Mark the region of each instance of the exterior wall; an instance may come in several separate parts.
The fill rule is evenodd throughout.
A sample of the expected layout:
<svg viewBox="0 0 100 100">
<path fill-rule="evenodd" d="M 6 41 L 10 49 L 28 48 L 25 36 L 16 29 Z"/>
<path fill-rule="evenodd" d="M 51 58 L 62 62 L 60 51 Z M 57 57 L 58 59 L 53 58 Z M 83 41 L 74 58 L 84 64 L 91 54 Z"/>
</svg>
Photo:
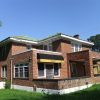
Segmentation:
<svg viewBox="0 0 100 100">
<path fill-rule="evenodd" d="M 12 55 L 18 53 L 23 52 L 21 51 L 26 51 L 28 49 L 25 47 L 28 47 L 24 44 L 16 43 L 12 43 Z"/>
<path fill-rule="evenodd" d="M 12 56 L 14 54 L 23 52 L 29 50 L 27 48 L 28 44 L 15 43 L 12 43 Z M 37 48 L 37 46 L 32 45 L 32 48 Z"/>
<path fill-rule="evenodd" d="M 91 47 L 83 45 L 82 46 L 82 50 L 90 50 L 91 48 Z"/>
<path fill-rule="evenodd" d="M 22 53 L 15 55 L 13 55 L 13 84 L 18 85 L 29 86 L 33 86 L 32 82 L 33 78 L 33 62 L 32 64 L 33 60 L 33 52 L 31 49 L 30 51 Z M 20 78 L 14 78 L 14 65 L 20 63 L 21 62 L 28 62 L 29 64 L 29 78 L 28 79 Z"/>
<path fill-rule="evenodd" d="M 11 71 L 10 67 L 10 63 L 12 51 L 11 47 L 10 49 L 6 59 L 1 61 L 0 62 L 0 78 L 1 82 L 2 80 L 6 80 L 5 79 L 1 77 L 1 69 L 3 65 L 7 65 L 7 79 L 10 80 L 11 79 L 10 75 L 11 77 L 10 69 Z M 9 46 L 11 44 L 6 45 Z"/>
<path fill-rule="evenodd" d="M 100 53 L 98 52 L 91 51 L 92 57 L 93 58 L 95 58 L 100 59 Z"/>
<path fill-rule="evenodd" d="M 67 57 L 68 61 L 85 61 L 85 66 L 86 76 L 92 76 L 93 73 L 90 72 L 93 70 L 92 67 L 92 62 L 93 64 L 90 53 L 87 49 L 86 51 L 84 51 L 72 53 L 67 54 Z M 70 64 L 67 66 L 70 67 Z M 69 74 L 70 74 L 70 73 L 69 72 Z"/>
<path fill-rule="evenodd" d="M 82 86 L 90 84 L 93 84 L 92 78 L 88 78 L 84 77 L 85 78 L 78 78 L 74 79 L 64 80 L 58 81 L 58 85 L 59 89 L 66 89 L 75 87 Z"/>
<path fill-rule="evenodd" d="M 33 82 L 36 87 L 36 88 L 40 88 L 53 89 L 57 90 L 58 88 L 58 80 L 52 79 L 33 79 Z"/>
<path fill-rule="evenodd" d="M 68 60 L 66 59 L 67 57 L 67 53 L 70 53 L 71 51 L 71 46 L 69 41 L 67 41 L 63 40 L 61 43 L 61 51 L 63 55 L 64 59 L 64 63 L 61 64 L 61 78 L 68 78 L 69 76 L 69 74 L 68 69 L 69 71 L 68 64 Z"/>
<path fill-rule="evenodd" d="M 61 63 L 60 75 L 61 75 L 58 80 L 56 79 L 49 80 L 45 79 L 38 80 L 38 73 L 37 56 L 37 50 L 33 50 L 27 51 L 27 50 L 26 45 L 19 44 L 17 43 L 13 43 L 8 55 L 7 59 L 4 61 L 0 61 L 0 73 L 2 65 L 7 65 L 7 79 L 10 80 L 11 80 L 11 58 L 14 58 L 12 59 L 13 63 L 13 72 L 14 70 L 14 65 L 20 62 L 29 62 L 29 78 L 27 79 L 22 79 L 14 78 L 14 74 L 13 77 L 13 85 L 18 86 L 16 85 L 22 86 L 33 87 L 30 89 L 41 88 L 50 89 L 59 90 L 72 88 L 82 86 L 89 84 L 92 84 L 100 82 L 100 81 L 99 77 L 94 77 L 93 72 L 93 57 L 99 57 L 100 59 L 100 55 L 98 55 L 97 53 L 89 52 L 91 51 L 87 50 L 88 48 L 89 47 L 84 47 L 84 51 L 79 52 L 71 53 L 71 43 L 69 41 L 61 40 L 53 42 L 53 50 L 59 52 L 61 52 L 63 57 L 64 57 L 64 63 Z M 81 60 L 85 61 L 85 65 L 86 75 L 90 77 L 90 78 L 69 79 L 67 78 L 71 78 L 70 67 L 69 63 L 70 59 L 72 61 Z M 82 74 L 81 70 L 83 69 L 81 67 L 79 70 L 80 74 L 79 72 L 80 76 Z M 2 81 L 5 80 L 1 78 L 1 73 L 0 74 L 0 80 Z M 35 46 L 32 48 L 36 48 Z M 25 52 L 22 51 L 26 51 L 27 52 Z M 20 52 L 24 52 L 23 53 L 22 53 Z M 42 51 L 41 53 L 43 53 Z M 20 54 L 17 54 L 18 53 Z M 18 55 L 15 55 L 16 54 Z"/>
</svg>

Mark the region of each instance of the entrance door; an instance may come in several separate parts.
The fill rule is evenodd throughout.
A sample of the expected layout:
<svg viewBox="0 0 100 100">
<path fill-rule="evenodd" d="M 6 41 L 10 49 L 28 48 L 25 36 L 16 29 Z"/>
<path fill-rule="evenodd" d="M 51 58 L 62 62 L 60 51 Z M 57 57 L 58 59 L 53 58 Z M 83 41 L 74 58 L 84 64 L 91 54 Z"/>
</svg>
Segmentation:
<svg viewBox="0 0 100 100">
<path fill-rule="evenodd" d="M 52 79 L 54 75 L 53 70 L 53 64 L 46 64 L 46 78 L 48 79 Z"/>
</svg>

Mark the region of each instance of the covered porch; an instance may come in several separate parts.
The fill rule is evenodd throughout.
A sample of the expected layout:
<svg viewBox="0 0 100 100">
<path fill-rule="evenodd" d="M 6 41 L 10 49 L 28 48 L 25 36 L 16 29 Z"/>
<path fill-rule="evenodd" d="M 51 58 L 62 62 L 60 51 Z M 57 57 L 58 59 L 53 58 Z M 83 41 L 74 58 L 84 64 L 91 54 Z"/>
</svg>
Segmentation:
<svg viewBox="0 0 100 100">
<path fill-rule="evenodd" d="M 38 66 L 37 64 L 38 68 L 38 79 L 59 79 L 60 77 L 61 63 L 65 62 L 64 61 L 64 59 L 61 53 L 57 52 L 48 51 L 42 50 L 38 50 L 37 53 L 37 62 Z"/>
<path fill-rule="evenodd" d="M 92 75 L 92 71 L 91 73 L 92 69 L 91 63 L 89 50 L 85 50 L 85 51 L 76 52 L 70 53 L 67 54 L 68 66 L 69 78 L 73 78 L 84 77 L 91 77 Z"/>
<path fill-rule="evenodd" d="M 93 52 L 91 52 L 92 56 L 93 68 L 93 73 L 95 77 L 98 76 L 100 76 L 100 53 L 98 52 L 91 51 Z"/>
<path fill-rule="evenodd" d="M 70 66 L 71 78 L 81 77 L 85 77 L 86 75 L 86 67 L 85 63 L 87 62 L 83 61 L 76 61 L 72 60 L 74 61 L 70 61 Z"/>
</svg>

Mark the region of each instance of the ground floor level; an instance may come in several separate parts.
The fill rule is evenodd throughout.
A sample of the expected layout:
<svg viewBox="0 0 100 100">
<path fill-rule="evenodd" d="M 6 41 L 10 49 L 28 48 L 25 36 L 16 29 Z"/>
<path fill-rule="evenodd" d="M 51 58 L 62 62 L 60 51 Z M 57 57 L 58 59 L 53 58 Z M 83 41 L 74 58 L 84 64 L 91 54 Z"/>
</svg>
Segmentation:
<svg viewBox="0 0 100 100">
<path fill-rule="evenodd" d="M 32 82 L 26 81 L 28 80 L 24 81 L 26 80 L 21 80 L 19 83 L 18 80 L 13 82 L 13 84 L 11 84 L 11 88 L 16 89 L 29 91 L 34 92 L 44 93 L 51 94 L 64 94 L 73 92 L 85 89 L 86 88 L 90 87 L 95 84 L 99 84 L 100 82 L 100 76 L 95 76 L 97 77 L 88 77 L 69 79 L 54 79 L 56 80 L 52 79 L 38 79 L 40 80 L 36 79 L 33 79 Z M 1 89 L 4 88 L 5 84 L 5 82 L 3 81 L 0 82 L 0 87 Z M 25 83 L 24 85 L 22 84 Z"/>
<path fill-rule="evenodd" d="M 61 94 L 68 93 L 83 89 L 91 86 L 96 83 L 99 83 L 100 81 L 100 54 L 95 53 L 91 52 L 88 50 L 72 53 L 62 53 L 46 51 L 38 50 L 32 50 L 24 52 L 18 54 L 12 55 L 9 57 L 4 61 L 0 61 L 0 86 L 2 89 L 5 83 L 3 82 L 6 80 L 12 81 L 11 82 L 11 87 L 16 89 L 20 89 L 29 91 L 33 91 L 45 93 L 52 93 Z"/>
</svg>

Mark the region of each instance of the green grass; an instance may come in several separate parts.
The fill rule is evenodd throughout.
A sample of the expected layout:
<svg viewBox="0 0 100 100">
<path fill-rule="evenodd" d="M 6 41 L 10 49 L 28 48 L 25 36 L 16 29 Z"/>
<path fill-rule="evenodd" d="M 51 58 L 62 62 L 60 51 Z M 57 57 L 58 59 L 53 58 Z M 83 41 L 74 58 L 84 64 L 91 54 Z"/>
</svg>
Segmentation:
<svg viewBox="0 0 100 100">
<path fill-rule="evenodd" d="M 0 100 L 99 100 L 100 98 L 100 84 L 96 85 L 95 85 L 92 87 L 81 91 L 69 94 L 61 95 L 51 95 L 36 93 L 29 92 L 17 90 L 10 90 L 8 89 L 4 90 L 0 90 Z"/>
</svg>

